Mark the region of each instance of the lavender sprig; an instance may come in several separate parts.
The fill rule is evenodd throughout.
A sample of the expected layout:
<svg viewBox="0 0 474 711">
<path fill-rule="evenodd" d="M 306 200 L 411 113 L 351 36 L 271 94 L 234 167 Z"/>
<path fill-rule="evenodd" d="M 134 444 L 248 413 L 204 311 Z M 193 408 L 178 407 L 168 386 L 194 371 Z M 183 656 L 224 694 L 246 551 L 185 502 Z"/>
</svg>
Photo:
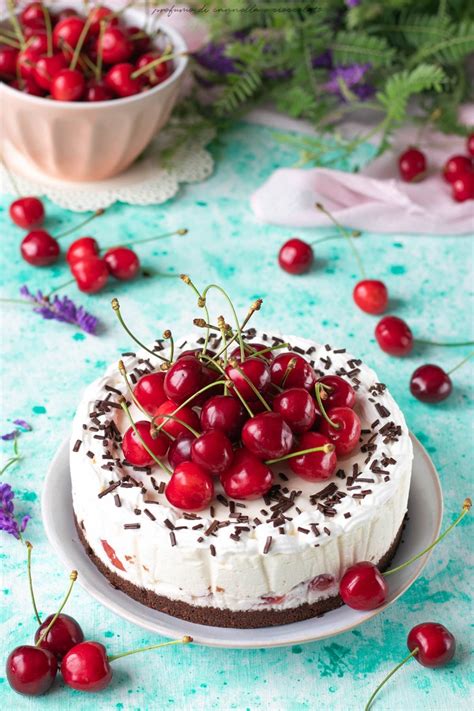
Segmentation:
<svg viewBox="0 0 474 711">
<path fill-rule="evenodd" d="M 95 335 L 97 330 L 98 320 L 96 317 L 89 313 L 81 306 L 76 306 L 73 301 L 66 296 L 60 297 L 56 295 L 51 299 L 44 295 L 40 289 L 36 294 L 32 294 L 26 285 L 20 287 L 20 295 L 27 301 L 35 305 L 34 311 L 39 314 L 45 319 L 49 320 L 53 319 L 62 322 L 77 326 L 88 334 Z"/>
<path fill-rule="evenodd" d="M 20 540 L 22 539 L 22 533 L 25 531 L 27 524 L 31 517 L 28 515 L 24 516 L 19 523 L 15 517 L 14 508 L 14 492 L 10 484 L 4 483 L 6 484 L 0 484 L 0 529 Z"/>
</svg>

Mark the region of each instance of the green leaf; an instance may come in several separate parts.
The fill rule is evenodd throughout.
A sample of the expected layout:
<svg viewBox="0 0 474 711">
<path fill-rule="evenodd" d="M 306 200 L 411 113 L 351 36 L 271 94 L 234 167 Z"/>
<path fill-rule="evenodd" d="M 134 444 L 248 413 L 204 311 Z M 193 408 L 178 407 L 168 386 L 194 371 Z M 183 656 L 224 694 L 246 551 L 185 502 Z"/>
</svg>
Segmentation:
<svg viewBox="0 0 474 711">
<path fill-rule="evenodd" d="M 229 114 L 237 110 L 243 104 L 252 98 L 260 88 L 262 83 L 261 78 L 257 72 L 252 69 L 248 68 L 241 73 L 228 75 L 227 80 L 227 84 L 224 88 L 222 95 L 216 103 L 216 107 L 218 114 L 222 115 Z"/>
<path fill-rule="evenodd" d="M 377 98 L 386 111 L 387 122 L 400 122 L 404 120 L 406 116 L 406 109 L 409 98 L 413 95 L 428 90 L 441 91 L 444 81 L 446 81 L 446 76 L 443 70 L 438 66 L 426 64 L 422 64 L 412 71 L 403 70 L 393 75 L 387 80 L 383 91 L 377 93 Z"/>
<path fill-rule="evenodd" d="M 337 64 L 344 65 L 349 65 L 355 63 L 370 63 L 373 67 L 388 66 L 393 62 L 395 54 L 395 50 L 390 46 L 385 38 L 372 36 L 358 32 L 339 32 L 336 37 L 335 41 L 332 45 L 334 59 Z"/>
<path fill-rule="evenodd" d="M 425 46 L 420 48 L 418 52 L 411 58 L 410 63 L 415 64 L 429 57 L 447 64 L 456 64 L 463 60 L 467 55 L 474 52 L 474 21 L 470 20 L 465 20 L 456 25 L 455 34 L 448 38 Z"/>
</svg>

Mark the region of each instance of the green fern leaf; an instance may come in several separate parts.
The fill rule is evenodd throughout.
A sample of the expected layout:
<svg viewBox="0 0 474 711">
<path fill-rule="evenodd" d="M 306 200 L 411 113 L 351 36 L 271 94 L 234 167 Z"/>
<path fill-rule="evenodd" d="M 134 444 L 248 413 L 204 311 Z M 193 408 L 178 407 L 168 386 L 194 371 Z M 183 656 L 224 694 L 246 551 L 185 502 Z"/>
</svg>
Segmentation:
<svg viewBox="0 0 474 711">
<path fill-rule="evenodd" d="M 336 63 L 344 65 L 355 63 L 370 63 L 373 67 L 386 66 L 390 65 L 394 58 L 395 50 L 390 46 L 385 38 L 381 37 L 376 37 L 361 33 L 339 32 L 332 46 L 333 54 Z"/>
<path fill-rule="evenodd" d="M 248 68 L 240 74 L 232 74 L 228 75 L 227 83 L 220 98 L 216 103 L 216 108 L 219 115 L 226 115 L 234 112 L 243 104 L 253 98 L 260 88 L 262 83 L 261 78 L 257 72 L 250 68 Z"/>
<path fill-rule="evenodd" d="M 386 111 L 387 122 L 398 122 L 403 121 L 406 115 L 406 109 L 409 98 L 413 95 L 428 90 L 441 91 L 443 83 L 446 79 L 446 75 L 440 67 L 434 65 L 422 64 L 411 72 L 406 70 L 397 73 L 390 77 L 385 84 L 384 91 L 377 94 L 377 98 Z"/>
<path fill-rule="evenodd" d="M 413 65 L 430 57 L 447 64 L 456 64 L 463 60 L 467 55 L 474 52 L 474 21 L 466 20 L 457 24 L 455 34 L 448 38 L 422 47 L 419 50 L 411 59 L 410 63 Z"/>
</svg>

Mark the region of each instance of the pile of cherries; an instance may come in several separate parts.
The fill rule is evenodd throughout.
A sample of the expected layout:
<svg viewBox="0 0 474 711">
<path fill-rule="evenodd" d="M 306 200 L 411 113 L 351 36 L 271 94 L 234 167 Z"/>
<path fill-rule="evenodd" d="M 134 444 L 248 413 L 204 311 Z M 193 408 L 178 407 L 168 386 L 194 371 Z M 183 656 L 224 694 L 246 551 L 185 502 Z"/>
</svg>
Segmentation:
<svg viewBox="0 0 474 711">
<path fill-rule="evenodd" d="M 36 96 L 62 101 L 85 101 L 90 102 L 105 101 L 131 96 L 150 89 L 165 81 L 173 71 L 171 56 L 167 51 L 163 52 L 154 45 L 154 38 L 141 28 L 123 24 L 120 13 L 99 5 L 91 8 L 85 18 L 72 9 L 64 9 L 55 14 L 43 2 L 32 2 L 26 6 L 16 19 L 0 34 L 0 79 L 15 89 Z"/>
<path fill-rule="evenodd" d="M 239 347 L 230 349 L 228 366 L 221 366 L 214 352 L 195 350 L 182 352 L 174 363 L 167 363 L 165 372 L 158 371 L 142 376 L 133 389 L 133 401 L 151 418 L 132 423 L 123 436 L 122 448 L 126 460 L 133 465 L 146 466 L 160 463 L 167 456 L 171 475 L 164 494 L 173 506 L 188 511 L 198 511 L 207 507 L 214 498 L 214 477 L 219 478 L 226 494 L 233 499 L 254 499 L 265 495 L 273 485 L 274 475 L 270 465 L 285 460 L 295 474 L 309 481 L 320 481 L 330 478 L 336 470 L 337 457 L 345 457 L 359 445 L 361 422 L 353 408 L 356 402 L 356 393 L 347 381 L 336 375 L 328 375 L 318 379 L 314 369 L 302 356 L 292 352 L 283 352 L 276 355 L 262 343 L 246 343 L 243 350 Z"/>
<path fill-rule="evenodd" d="M 462 202 L 469 200 L 474 200 L 474 132 L 467 137 L 466 146 L 466 155 L 454 155 L 448 159 L 443 168 L 443 176 L 445 181 L 451 185 L 452 196 L 455 201 Z M 427 173 L 428 164 L 426 156 L 422 151 L 415 147 L 410 147 L 399 156 L 399 172 L 402 179 L 406 182 L 418 182 L 424 179 Z"/>
</svg>

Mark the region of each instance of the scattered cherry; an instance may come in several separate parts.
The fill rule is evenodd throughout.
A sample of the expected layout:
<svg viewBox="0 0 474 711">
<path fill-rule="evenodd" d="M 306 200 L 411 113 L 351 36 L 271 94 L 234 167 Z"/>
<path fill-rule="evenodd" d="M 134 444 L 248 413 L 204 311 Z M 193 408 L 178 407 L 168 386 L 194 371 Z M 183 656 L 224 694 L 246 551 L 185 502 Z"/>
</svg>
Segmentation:
<svg viewBox="0 0 474 711">
<path fill-rule="evenodd" d="M 301 454 L 288 460 L 289 465 L 292 471 L 302 478 L 308 481 L 320 481 L 330 478 L 334 473 L 337 463 L 336 455 L 334 450 L 327 452 L 321 451 L 317 451 Z M 298 451 L 302 451 L 321 447 L 325 445 L 331 444 L 329 439 L 320 433 L 314 432 L 306 432 L 302 436 L 299 442 Z"/>
<path fill-rule="evenodd" d="M 308 362 L 298 354 L 286 352 L 280 354 L 275 357 L 271 365 L 271 381 L 276 385 L 286 389 L 301 387 L 309 391 L 313 388 L 316 381 L 316 375 L 314 370 Z"/>
<path fill-rule="evenodd" d="M 64 657 L 61 664 L 61 673 L 65 683 L 72 688 L 80 691 L 95 692 L 103 690 L 110 684 L 112 677 L 112 670 L 107 655 L 105 647 L 100 643 L 91 641 L 85 641 L 73 647 Z"/>
<path fill-rule="evenodd" d="M 387 309 L 388 301 L 388 292 L 387 288 L 383 282 L 379 280 L 373 280 L 365 279 L 356 284 L 353 291 L 353 298 L 357 306 L 364 312 L 372 314 L 382 314 Z"/>
<path fill-rule="evenodd" d="M 90 257 L 74 260 L 71 265 L 71 271 L 77 283 L 78 288 L 85 293 L 96 293 L 102 289 L 107 284 L 109 272 L 105 261 L 98 257 Z"/>
<path fill-rule="evenodd" d="M 292 238 L 283 244 L 279 252 L 278 259 L 280 267 L 285 271 L 291 274 L 301 274 L 309 270 L 314 260 L 314 253 L 311 245 L 297 238 Z"/>
<path fill-rule="evenodd" d="M 106 263 L 110 273 L 115 278 L 124 281 L 132 280 L 140 270 L 140 262 L 136 253 L 131 249 L 127 247 L 115 247 L 106 251 L 103 257 Z"/>
<path fill-rule="evenodd" d="M 62 613 L 57 618 L 47 635 L 42 641 L 40 645 L 41 649 L 46 649 L 60 659 L 75 645 L 83 642 L 84 638 L 83 632 L 78 622 L 72 617 L 66 614 Z M 35 643 L 38 642 L 42 634 L 49 625 L 55 615 L 51 613 L 42 623 L 38 628 L 35 634 Z"/>
<path fill-rule="evenodd" d="M 271 469 L 250 451 L 244 448 L 240 448 L 235 451 L 233 461 L 231 465 L 220 477 L 225 493 L 231 498 L 248 500 L 259 498 L 267 493 L 273 484 L 273 474 Z"/>
<path fill-rule="evenodd" d="M 473 170 L 472 160 L 468 156 L 462 155 L 455 155 L 448 159 L 443 169 L 443 174 L 444 178 L 448 183 L 452 183 L 465 173 Z"/>
<path fill-rule="evenodd" d="M 174 469 L 180 464 L 187 461 L 191 461 L 192 457 L 192 445 L 196 438 L 191 432 L 187 431 L 188 432 L 183 432 L 178 435 L 171 444 L 168 453 L 168 461 L 171 467 Z"/>
<path fill-rule="evenodd" d="M 26 235 L 22 240 L 20 249 L 23 259 L 33 266 L 45 266 L 50 265 L 57 261 L 60 251 L 59 243 L 47 232 L 43 230 L 34 230 Z"/>
<path fill-rule="evenodd" d="M 56 676 L 57 670 L 57 661 L 55 656 L 49 650 L 34 646 L 28 645 L 23 645 L 14 649 L 7 658 L 6 667 L 7 678 L 10 685 L 15 691 L 21 694 L 35 696 L 41 695 L 48 691 L 52 685 Z"/>
<path fill-rule="evenodd" d="M 155 415 L 155 422 L 158 427 L 164 422 L 162 429 L 174 438 L 182 432 L 189 432 L 186 426 L 175 420 L 159 416 L 168 415 L 173 415 L 174 411 L 178 408 L 178 404 L 170 400 L 165 400 L 157 409 Z M 180 420 L 184 422 L 195 430 L 199 430 L 199 419 L 197 414 L 189 406 L 184 406 L 179 409 L 175 416 Z"/>
<path fill-rule="evenodd" d="M 325 419 L 322 420 L 320 428 L 321 433 L 327 437 L 335 446 L 337 456 L 344 457 L 354 450 L 358 445 L 361 432 L 361 423 L 357 414 L 350 407 L 334 407 L 327 410 L 327 415 L 333 424 L 331 424 Z"/>
<path fill-rule="evenodd" d="M 424 176 L 427 166 L 425 154 L 416 148 L 410 147 L 399 156 L 399 171 L 402 179 L 407 182 L 412 182 L 416 180 L 421 180 Z"/>
<path fill-rule="evenodd" d="M 165 495 L 169 502 L 177 508 L 188 511 L 198 511 L 207 507 L 210 503 L 214 495 L 214 486 L 212 476 L 200 466 L 192 461 L 187 461 L 177 466 L 165 489 Z"/>
<path fill-rule="evenodd" d="M 388 354 L 396 356 L 404 356 L 410 353 L 413 347 L 413 335 L 411 330 L 405 321 L 395 316 L 386 316 L 380 320 L 375 329 L 375 337 L 381 349 Z"/>
<path fill-rule="evenodd" d="M 344 407 L 353 408 L 356 401 L 356 392 L 350 383 L 339 375 L 327 375 L 320 378 L 318 382 L 323 386 L 322 391 L 322 396 L 325 407 Z"/>
<path fill-rule="evenodd" d="M 209 429 L 197 438 L 193 440 L 191 449 L 192 457 L 192 461 L 200 466 L 207 471 L 214 475 L 218 475 L 227 470 L 231 463 L 233 458 L 233 450 L 231 442 L 223 432 L 217 429 Z"/>
<path fill-rule="evenodd" d="M 345 604 L 354 609 L 359 610 L 372 610 L 382 605 L 386 601 L 388 593 L 388 587 L 386 581 L 375 564 L 365 561 L 356 564 L 347 569 L 340 582 L 339 593 Z"/>
<path fill-rule="evenodd" d="M 94 257 L 98 257 L 100 250 L 97 241 L 91 237 L 81 237 L 73 242 L 68 249 L 66 253 L 66 260 L 71 265 L 77 261 Z"/>
<path fill-rule="evenodd" d="M 436 403 L 446 399 L 452 393 L 452 382 L 450 377 L 441 367 L 431 364 L 426 364 L 417 368 L 412 375 L 410 381 L 410 391 L 416 398 L 423 402 L 432 403 Z"/>
<path fill-rule="evenodd" d="M 28 196 L 19 198 L 12 203 L 9 208 L 9 214 L 12 221 L 18 226 L 24 229 L 34 230 L 42 226 L 44 221 L 45 213 L 43 204 L 39 198 Z"/>
<path fill-rule="evenodd" d="M 414 656 L 417 661 L 424 666 L 434 668 L 441 666 L 451 661 L 455 653 L 456 644 L 454 636 L 446 627 L 439 623 L 429 622 L 416 625 L 410 632 L 407 639 L 407 643 L 408 649 L 412 652 L 417 648 L 418 650 Z"/>
<path fill-rule="evenodd" d="M 261 459 L 275 459 L 280 458 L 287 454 L 291 451 L 293 444 L 293 436 L 292 431 L 281 415 L 277 412 L 271 412 L 265 411 L 247 420 L 242 429 L 242 440 L 243 444 L 248 450 Z"/>
<path fill-rule="evenodd" d="M 143 375 L 136 384 L 133 392 L 135 397 L 144 410 L 152 417 L 156 414 L 157 410 L 167 399 L 164 389 L 164 383 L 165 375 L 162 371 Z"/>
<path fill-rule="evenodd" d="M 84 95 L 86 88 L 86 82 L 83 75 L 80 71 L 71 69 L 63 69 L 56 74 L 52 81 L 50 90 L 53 99 L 60 101 L 79 101 Z"/>
<path fill-rule="evenodd" d="M 301 434 L 311 429 L 315 423 L 318 414 L 313 399 L 307 390 L 303 388 L 290 388 L 277 395 L 273 401 L 273 410 L 281 415 L 284 420 L 295 434 Z"/>
<path fill-rule="evenodd" d="M 463 202 L 467 200 L 474 200 L 474 171 L 466 172 L 459 176 L 452 184 L 452 194 L 454 199 L 459 202 Z"/>
<path fill-rule="evenodd" d="M 242 405 L 238 399 L 229 395 L 215 395 L 207 400 L 204 404 L 201 410 L 200 417 L 201 427 L 203 431 L 214 429 L 220 430 L 232 440 L 238 438 L 244 422 L 246 418 L 246 413 Z"/>
<path fill-rule="evenodd" d="M 151 425 L 149 421 L 142 420 L 135 423 L 135 428 L 130 426 L 124 434 L 122 442 L 122 448 L 125 459 L 133 465 L 138 466 L 148 466 L 155 463 L 154 459 L 147 450 L 144 445 L 158 458 L 164 457 L 168 450 L 170 440 L 165 434 L 160 433 L 155 437 L 152 436 L 152 432 Z M 135 429 L 137 430 L 138 434 L 136 434 Z"/>
</svg>

